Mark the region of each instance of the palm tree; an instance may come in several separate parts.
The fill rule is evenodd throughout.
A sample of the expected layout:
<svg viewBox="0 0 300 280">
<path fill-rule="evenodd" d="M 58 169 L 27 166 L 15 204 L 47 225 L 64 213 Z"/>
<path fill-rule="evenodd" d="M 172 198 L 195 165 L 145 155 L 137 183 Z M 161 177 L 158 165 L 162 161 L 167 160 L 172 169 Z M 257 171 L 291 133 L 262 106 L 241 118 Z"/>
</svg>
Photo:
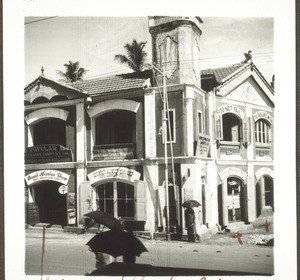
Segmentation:
<svg viewBox="0 0 300 280">
<path fill-rule="evenodd" d="M 142 42 L 138 43 L 135 38 L 134 40 L 133 38 L 132 44 L 128 43 L 124 46 L 127 55 L 123 55 L 119 54 L 115 55 L 114 59 L 119 61 L 119 62 L 123 64 L 127 64 L 127 66 L 136 72 L 140 72 L 143 71 L 147 55 L 147 54 L 148 53 L 143 50 L 147 42 Z"/>
<path fill-rule="evenodd" d="M 65 68 L 65 72 L 64 72 L 57 70 L 58 74 L 63 77 L 66 81 L 67 82 L 72 82 L 70 83 L 80 80 L 82 80 L 84 75 L 89 71 L 81 67 L 80 66 L 78 61 L 76 62 L 69 61 L 69 63 L 64 64 Z"/>
</svg>

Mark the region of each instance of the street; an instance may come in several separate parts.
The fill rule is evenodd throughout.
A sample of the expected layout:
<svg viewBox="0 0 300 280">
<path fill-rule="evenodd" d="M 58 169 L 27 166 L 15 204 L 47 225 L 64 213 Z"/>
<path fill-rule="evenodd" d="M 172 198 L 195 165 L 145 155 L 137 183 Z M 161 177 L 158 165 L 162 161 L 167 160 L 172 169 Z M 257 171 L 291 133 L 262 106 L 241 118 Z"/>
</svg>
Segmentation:
<svg viewBox="0 0 300 280">
<path fill-rule="evenodd" d="M 191 243 L 180 241 L 171 241 L 149 240 L 141 238 L 148 251 L 143 253 L 137 258 L 136 263 L 149 264 L 155 266 L 181 268 L 193 268 L 220 271 L 227 271 L 246 272 L 256 274 L 273 274 L 273 247 L 269 247 L 245 244 L 241 245 L 233 240 L 229 240 L 229 245 L 219 244 L 210 244 L 209 242 Z M 60 230 L 46 229 L 45 238 L 45 247 L 43 263 L 43 275 L 85 275 L 92 272 L 95 268 L 95 255 L 91 252 L 85 244 L 92 238 L 93 234 L 89 233 L 80 235 L 73 233 L 67 233 Z M 25 273 L 28 275 L 40 275 L 42 270 L 42 228 L 32 228 L 26 230 L 26 254 Z M 117 261 L 123 261 L 120 256 Z"/>
</svg>

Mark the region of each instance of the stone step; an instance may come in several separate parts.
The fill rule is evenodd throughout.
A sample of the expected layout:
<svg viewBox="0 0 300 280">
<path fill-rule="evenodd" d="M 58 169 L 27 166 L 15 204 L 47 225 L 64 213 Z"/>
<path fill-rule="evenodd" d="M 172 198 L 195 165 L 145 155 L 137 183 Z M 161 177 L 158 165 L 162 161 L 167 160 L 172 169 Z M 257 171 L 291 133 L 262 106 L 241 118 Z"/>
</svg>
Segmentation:
<svg viewBox="0 0 300 280">
<path fill-rule="evenodd" d="M 243 222 L 238 222 L 236 223 L 232 223 L 227 226 L 226 231 L 231 232 L 240 232 L 253 229 L 253 225 L 251 224 L 246 224 Z"/>
</svg>

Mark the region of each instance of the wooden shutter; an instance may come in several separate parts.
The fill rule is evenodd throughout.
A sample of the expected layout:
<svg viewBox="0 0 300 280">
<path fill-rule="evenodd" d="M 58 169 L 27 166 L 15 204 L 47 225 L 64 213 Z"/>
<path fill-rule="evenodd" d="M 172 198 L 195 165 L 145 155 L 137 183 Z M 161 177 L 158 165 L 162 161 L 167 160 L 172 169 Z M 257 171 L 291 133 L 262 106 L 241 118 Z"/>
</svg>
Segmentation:
<svg viewBox="0 0 300 280">
<path fill-rule="evenodd" d="M 147 188 L 146 182 L 138 180 L 136 180 L 134 184 L 135 194 L 135 219 L 137 220 L 146 221 L 147 217 L 147 212 L 146 208 L 147 204 L 147 197 L 146 186 Z"/>
<path fill-rule="evenodd" d="M 80 223 L 83 223 L 83 215 L 93 210 L 92 207 L 92 202 L 93 204 L 92 197 L 92 189 L 91 185 L 89 181 L 85 181 L 81 183 L 79 187 L 80 192 L 79 209 L 78 217 Z"/>
<path fill-rule="evenodd" d="M 250 118 L 246 118 L 243 123 L 243 142 L 246 144 L 250 144 L 251 142 L 251 122 Z"/>
<path fill-rule="evenodd" d="M 222 125 L 223 127 L 222 120 L 222 116 L 219 112 L 215 112 L 214 116 L 215 122 L 215 139 L 218 140 L 222 140 L 223 138 L 223 130 Z"/>
</svg>

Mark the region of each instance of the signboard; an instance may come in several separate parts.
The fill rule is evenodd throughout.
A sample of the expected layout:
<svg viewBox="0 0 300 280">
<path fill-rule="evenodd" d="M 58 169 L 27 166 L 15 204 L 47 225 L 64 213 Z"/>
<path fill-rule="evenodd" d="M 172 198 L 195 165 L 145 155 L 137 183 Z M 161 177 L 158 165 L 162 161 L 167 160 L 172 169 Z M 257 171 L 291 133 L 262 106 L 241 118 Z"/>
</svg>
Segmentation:
<svg viewBox="0 0 300 280">
<path fill-rule="evenodd" d="M 230 113 L 232 113 L 238 116 L 239 118 L 244 119 L 244 112 L 240 109 L 237 107 L 233 105 L 224 105 L 220 107 L 216 110 L 221 114 Z"/>
<path fill-rule="evenodd" d="M 210 143 L 210 137 L 207 135 L 203 134 L 199 134 L 199 137 L 197 143 L 196 152 L 196 156 L 198 156 L 207 157 L 208 155 Z"/>
<path fill-rule="evenodd" d="M 264 111 L 258 111 L 260 112 L 256 112 L 253 116 L 253 118 L 255 122 L 259 119 L 262 119 L 260 118 L 267 120 L 271 125 L 273 122 L 273 117 L 271 115 Z"/>
<path fill-rule="evenodd" d="M 264 175 L 267 175 L 271 177 L 272 179 L 274 176 L 274 171 L 272 169 L 265 167 L 261 168 L 255 173 L 255 176 L 257 180 Z"/>
<path fill-rule="evenodd" d="M 88 174 L 89 181 L 90 181 L 92 185 L 101 181 L 109 179 L 120 179 L 129 181 L 134 182 L 135 180 L 139 180 L 141 174 L 138 172 L 134 170 L 123 167 L 111 167 L 109 168 L 102 168 Z"/>
<path fill-rule="evenodd" d="M 67 174 L 63 172 L 54 170 L 42 170 L 34 172 L 33 172 L 26 176 L 25 177 L 26 182 L 28 186 L 33 185 L 31 184 L 37 183 L 41 181 L 48 181 L 46 180 L 54 181 L 67 185 L 70 175 Z"/>
<path fill-rule="evenodd" d="M 36 145 L 25 149 L 25 164 L 50 163 L 48 162 L 71 162 L 73 161 L 72 152 L 71 150 L 57 144 L 48 144 L 46 145 Z"/>
<path fill-rule="evenodd" d="M 240 177 L 244 182 L 247 176 L 247 175 L 244 171 L 239 168 L 235 167 L 229 167 L 223 170 L 219 173 L 219 178 L 220 176 L 221 181 L 223 181 L 229 177 Z"/>
</svg>

